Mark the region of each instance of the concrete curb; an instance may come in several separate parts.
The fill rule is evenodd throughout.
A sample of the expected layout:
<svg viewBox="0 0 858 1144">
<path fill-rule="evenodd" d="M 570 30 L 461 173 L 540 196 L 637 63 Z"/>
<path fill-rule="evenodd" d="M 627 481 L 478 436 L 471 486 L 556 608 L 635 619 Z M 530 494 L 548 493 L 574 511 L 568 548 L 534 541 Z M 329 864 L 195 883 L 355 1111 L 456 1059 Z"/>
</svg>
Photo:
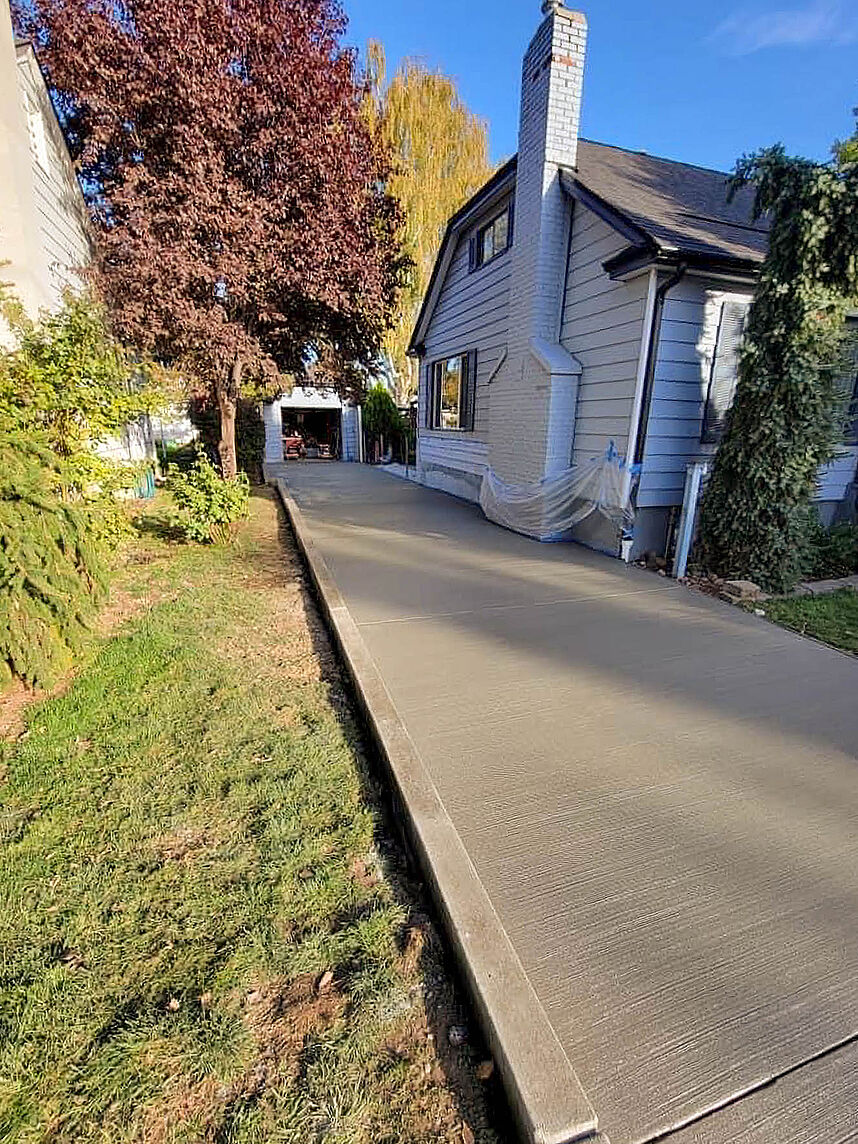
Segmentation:
<svg viewBox="0 0 858 1144">
<path fill-rule="evenodd" d="M 381 754 L 388 767 L 410 841 L 440 911 L 523 1136 L 529 1144 L 565 1144 L 600 1140 L 594 1111 L 546 1015 L 430 777 L 414 747 L 364 641 L 284 479 L 278 478 L 275 483 L 318 593 L 325 617 L 341 654 Z"/>
</svg>

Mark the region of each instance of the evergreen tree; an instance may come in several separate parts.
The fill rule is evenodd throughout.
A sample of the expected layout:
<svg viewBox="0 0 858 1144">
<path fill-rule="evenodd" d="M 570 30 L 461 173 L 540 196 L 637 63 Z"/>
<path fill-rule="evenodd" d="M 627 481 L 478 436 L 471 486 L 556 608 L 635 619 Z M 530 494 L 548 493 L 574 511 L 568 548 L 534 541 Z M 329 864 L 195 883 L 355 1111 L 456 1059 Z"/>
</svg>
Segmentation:
<svg viewBox="0 0 858 1144">
<path fill-rule="evenodd" d="M 845 315 L 848 299 L 858 296 L 858 165 L 824 165 L 789 157 L 779 145 L 743 159 L 738 165 L 733 185 L 756 187 L 755 214 L 770 220 L 769 247 L 750 312 L 741 354 L 736 392 L 702 506 L 698 552 L 705 570 L 727 577 L 748 577 L 772 592 L 788 589 L 800 575 L 804 521 L 814 493 L 819 467 L 834 458 L 842 435 L 844 403 Z"/>
</svg>

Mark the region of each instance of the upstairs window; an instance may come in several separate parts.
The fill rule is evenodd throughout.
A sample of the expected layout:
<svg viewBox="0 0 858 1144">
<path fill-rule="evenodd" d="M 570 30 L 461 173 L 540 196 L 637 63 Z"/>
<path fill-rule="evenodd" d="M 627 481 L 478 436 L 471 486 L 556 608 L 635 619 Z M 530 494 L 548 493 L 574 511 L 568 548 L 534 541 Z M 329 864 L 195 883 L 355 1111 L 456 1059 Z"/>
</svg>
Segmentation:
<svg viewBox="0 0 858 1144">
<path fill-rule="evenodd" d="M 508 206 L 483 226 L 479 228 L 470 243 L 470 270 L 475 270 L 491 261 L 509 248 L 512 241 L 512 207 Z"/>
<path fill-rule="evenodd" d="M 429 372 L 429 387 L 427 407 L 427 428 L 458 430 L 473 430 L 476 380 L 476 350 L 436 361 L 431 364 Z"/>
<path fill-rule="evenodd" d="M 718 443 L 723 435 L 727 413 L 733 401 L 737 380 L 740 349 L 744 334 L 749 306 L 749 302 L 726 302 L 722 304 L 715 350 L 711 370 L 701 438 L 703 443 Z"/>
</svg>

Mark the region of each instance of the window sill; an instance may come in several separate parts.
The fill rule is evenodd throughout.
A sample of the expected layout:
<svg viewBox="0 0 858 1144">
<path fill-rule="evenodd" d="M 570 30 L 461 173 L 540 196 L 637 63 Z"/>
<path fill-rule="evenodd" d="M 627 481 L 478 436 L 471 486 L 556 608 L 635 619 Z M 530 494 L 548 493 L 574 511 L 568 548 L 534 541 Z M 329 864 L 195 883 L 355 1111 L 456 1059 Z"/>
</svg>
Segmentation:
<svg viewBox="0 0 858 1144">
<path fill-rule="evenodd" d="M 472 274 L 477 274 L 481 271 L 491 266 L 511 251 L 511 244 L 502 250 L 496 253 L 489 259 L 472 268 L 469 272 Z"/>
</svg>

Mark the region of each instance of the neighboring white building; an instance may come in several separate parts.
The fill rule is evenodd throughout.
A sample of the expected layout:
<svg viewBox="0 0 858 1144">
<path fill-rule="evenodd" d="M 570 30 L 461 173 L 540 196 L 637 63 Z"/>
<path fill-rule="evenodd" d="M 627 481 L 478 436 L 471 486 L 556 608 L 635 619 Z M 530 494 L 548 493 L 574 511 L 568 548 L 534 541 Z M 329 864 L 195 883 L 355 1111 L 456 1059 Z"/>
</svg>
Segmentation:
<svg viewBox="0 0 858 1144">
<path fill-rule="evenodd" d="M 752 220 L 750 191 L 728 201 L 728 175 L 578 138 L 587 30 L 586 18 L 553 0 L 544 0 L 543 19 L 524 57 L 518 153 L 450 220 L 409 349 L 421 359 L 417 472 L 422 483 L 477 501 L 486 469 L 511 482 L 534 483 L 604 453 L 611 444 L 641 471 L 633 496 L 636 512 L 632 552 L 663 551 L 682 502 L 687 464 L 713 455 L 735 387 L 737 352 L 756 277 L 767 247 L 766 226 Z M 844 498 L 853 498 L 858 445 L 849 443 L 840 459 L 820 473 L 819 503 L 829 517 Z M 606 551 L 620 552 L 619 530 L 595 515 L 571 535 Z"/>
<path fill-rule="evenodd" d="M 0 0 L 0 262 L 0 281 L 9 282 L 29 314 L 35 317 L 41 308 L 53 309 L 59 304 L 64 288 L 82 285 L 77 270 L 90 262 L 91 253 L 86 206 L 40 69 L 30 44 L 15 43 L 7 1 Z"/>
<path fill-rule="evenodd" d="M 344 402 L 333 388 L 295 385 L 289 394 L 263 404 L 263 418 L 265 430 L 265 462 L 278 462 L 283 460 L 290 441 L 302 440 L 304 452 L 309 447 L 310 455 L 325 455 L 345 461 L 361 461 L 361 427 L 360 408 L 348 402 Z"/>
</svg>

